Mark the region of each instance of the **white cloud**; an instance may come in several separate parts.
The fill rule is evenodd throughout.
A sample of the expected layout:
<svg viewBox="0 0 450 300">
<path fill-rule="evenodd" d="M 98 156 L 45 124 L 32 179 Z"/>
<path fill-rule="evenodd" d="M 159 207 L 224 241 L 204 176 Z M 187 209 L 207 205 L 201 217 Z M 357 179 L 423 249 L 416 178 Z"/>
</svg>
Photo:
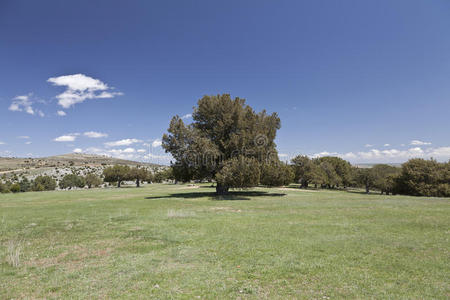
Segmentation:
<svg viewBox="0 0 450 300">
<path fill-rule="evenodd" d="M 125 153 L 132 153 L 136 152 L 134 148 L 127 148 L 122 151 Z"/>
<path fill-rule="evenodd" d="M 1 141 L 0 140 L 0 145 L 5 145 L 7 143 L 5 143 Z"/>
<path fill-rule="evenodd" d="M 31 137 L 27 136 L 19 136 L 16 138 L 21 139 L 28 139 Z"/>
<path fill-rule="evenodd" d="M 450 158 L 450 147 L 440 147 L 436 148 L 433 148 L 429 150 L 428 154 L 429 156 L 434 158 L 439 159 L 449 160 Z"/>
<path fill-rule="evenodd" d="M 29 145 L 33 143 L 30 141 L 25 142 L 26 145 Z"/>
<path fill-rule="evenodd" d="M 352 162 L 363 162 L 372 163 L 389 162 L 387 163 L 403 162 L 412 158 L 434 158 L 442 161 L 446 161 L 450 159 L 450 147 L 428 148 L 424 149 L 420 147 L 412 147 L 406 150 L 390 149 L 380 150 L 376 149 L 372 149 L 368 151 L 340 153 L 325 151 L 311 155 L 312 157 L 333 156 L 337 156 Z"/>
<path fill-rule="evenodd" d="M 410 143 L 410 145 L 415 145 L 420 146 L 427 145 L 431 145 L 431 142 L 425 142 L 418 140 L 412 140 Z"/>
<path fill-rule="evenodd" d="M 60 136 L 54 139 L 53 141 L 60 142 L 72 142 L 76 140 L 76 137 L 80 134 L 76 133 L 72 133 L 74 134 L 69 134 Z"/>
<path fill-rule="evenodd" d="M 108 137 L 108 134 L 99 132 L 91 131 L 87 132 L 86 131 L 83 135 L 90 138 L 99 138 Z"/>
<path fill-rule="evenodd" d="M 32 106 L 32 100 L 31 102 L 32 93 L 28 93 L 30 94 L 24 95 L 16 96 L 13 100 L 11 104 L 8 109 L 11 111 L 20 112 L 25 112 L 29 114 L 33 115 L 37 112 L 41 117 L 44 116 L 43 112 L 39 110 L 35 111 Z"/>
<path fill-rule="evenodd" d="M 80 148 L 75 148 L 74 150 L 73 148 L 73 153 L 81 153 L 84 151 Z"/>
<path fill-rule="evenodd" d="M 56 86 L 65 86 L 66 90 L 62 93 L 56 96 L 59 105 L 66 109 L 78 103 L 81 103 L 88 99 L 98 99 L 111 98 L 124 94 L 120 92 L 113 92 L 111 87 L 99 80 L 82 74 L 74 74 L 50 78 L 46 80 Z"/>
<path fill-rule="evenodd" d="M 172 158 L 170 155 L 161 155 L 150 153 L 144 153 L 147 151 L 144 149 L 139 149 L 137 150 L 131 147 L 123 149 L 103 149 L 95 147 L 90 147 L 82 150 L 83 153 L 88 153 L 110 157 L 113 157 L 123 159 L 131 160 L 135 161 L 150 162 L 161 164 L 168 164 Z M 76 149 L 72 150 L 75 151 Z"/>
<path fill-rule="evenodd" d="M 104 144 L 108 147 L 123 146 L 127 146 L 131 145 L 135 143 L 139 143 L 143 141 L 142 140 L 134 139 L 125 139 L 121 140 L 113 142 L 108 142 Z"/>
<path fill-rule="evenodd" d="M 187 114 L 183 116 L 182 115 L 181 119 L 188 119 L 192 117 L 192 114 Z"/>
<path fill-rule="evenodd" d="M 152 147 L 156 148 L 157 147 L 158 147 L 162 145 L 162 141 L 159 139 L 157 139 L 152 142 Z"/>
<path fill-rule="evenodd" d="M 383 145 L 385 146 L 383 147 L 389 147 L 391 145 L 387 143 Z"/>
<path fill-rule="evenodd" d="M 59 110 L 58 112 L 57 110 L 57 115 L 60 116 L 66 116 L 66 112 L 65 112 L 61 110 Z"/>
<path fill-rule="evenodd" d="M 365 144 L 365 147 L 373 147 L 373 145 L 371 144 Z"/>
</svg>

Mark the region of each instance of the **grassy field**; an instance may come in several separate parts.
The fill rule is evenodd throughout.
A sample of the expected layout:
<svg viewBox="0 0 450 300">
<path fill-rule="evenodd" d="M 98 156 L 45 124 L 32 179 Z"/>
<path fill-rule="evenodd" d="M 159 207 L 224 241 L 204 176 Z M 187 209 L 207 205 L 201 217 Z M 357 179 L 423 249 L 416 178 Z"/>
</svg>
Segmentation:
<svg viewBox="0 0 450 300">
<path fill-rule="evenodd" d="M 195 188 L 184 185 L 149 185 L 142 188 L 48 192 L 0 195 L 0 299 L 41 298 L 204 298 L 208 299 L 239 298 L 321 299 L 344 298 L 433 298 L 448 299 L 450 295 L 450 199 L 370 195 L 336 191 L 302 191 L 291 189 L 270 189 L 258 188 L 221 199 L 212 197 L 213 189 L 206 186 Z"/>
</svg>

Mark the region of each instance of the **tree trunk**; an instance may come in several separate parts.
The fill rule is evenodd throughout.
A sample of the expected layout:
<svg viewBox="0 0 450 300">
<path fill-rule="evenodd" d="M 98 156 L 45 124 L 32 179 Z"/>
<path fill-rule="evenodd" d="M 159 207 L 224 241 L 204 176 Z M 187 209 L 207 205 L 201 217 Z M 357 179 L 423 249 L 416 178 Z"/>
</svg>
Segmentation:
<svg viewBox="0 0 450 300">
<path fill-rule="evenodd" d="M 136 187 L 139 188 L 140 186 L 140 181 L 138 177 L 136 180 Z"/>
<path fill-rule="evenodd" d="M 216 194 L 221 195 L 229 194 L 228 193 L 229 187 L 227 186 L 225 186 L 221 184 L 217 184 L 216 187 Z"/>
<path fill-rule="evenodd" d="M 366 184 L 365 186 L 366 192 L 366 194 L 369 194 L 369 185 Z"/>
<path fill-rule="evenodd" d="M 122 186 L 120 186 L 121 184 L 121 180 L 118 180 L 118 182 L 117 187 L 120 188 Z"/>
</svg>

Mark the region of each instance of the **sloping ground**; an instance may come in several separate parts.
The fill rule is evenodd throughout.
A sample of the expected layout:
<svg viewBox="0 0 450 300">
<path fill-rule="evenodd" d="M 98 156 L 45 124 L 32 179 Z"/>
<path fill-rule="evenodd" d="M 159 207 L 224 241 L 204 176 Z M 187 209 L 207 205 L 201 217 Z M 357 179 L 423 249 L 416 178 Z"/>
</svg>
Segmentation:
<svg viewBox="0 0 450 300">
<path fill-rule="evenodd" d="M 206 186 L 182 189 L 183 185 L 148 185 L 142 188 L 133 188 L 48 192 L 0 195 L 0 299 L 59 299 L 64 298 L 99 299 L 123 298 L 132 299 L 417 299 L 449 299 L 450 251 L 450 199 L 437 198 L 369 195 L 336 191 L 301 192 L 291 189 L 286 190 L 261 188 L 237 192 L 222 198 L 214 198 L 214 189 Z"/>
<path fill-rule="evenodd" d="M 154 167 L 158 167 L 158 165 L 149 163 L 138 162 L 97 155 L 85 154 L 67 154 L 55 156 L 38 158 L 4 158 L 0 157 L 0 172 L 16 171 L 20 171 L 28 169 L 46 168 L 53 167 L 87 166 L 112 165 L 116 164 L 133 165 L 142 165 Z"/>
</svg>

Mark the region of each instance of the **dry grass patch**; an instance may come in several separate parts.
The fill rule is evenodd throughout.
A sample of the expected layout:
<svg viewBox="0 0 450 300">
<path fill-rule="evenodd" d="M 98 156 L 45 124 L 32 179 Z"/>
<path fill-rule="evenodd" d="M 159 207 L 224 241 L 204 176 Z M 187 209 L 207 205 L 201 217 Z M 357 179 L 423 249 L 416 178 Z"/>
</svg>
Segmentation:
<svg viewBox="0 0 450 300">
<path fill-rule="evenodd" d="M 20 265 L 20 260 L 22 249 L 20 242 L 14 241 L 15 240 L 11 240 L 7 242 L 7 253 L 6 257 L 7 263 L 14 267 L 19 267 Z"/>
<path fill-rule="evenodd" d="M 189 217 L 193 217 L 196 215 L 195 212 L 191 211 L 181 210 L 183 209 L 177 210 L 173 209 L 169 209 L 167 213 L 167 217 L 172 218 L 178 218 Z"/>
</svg>

